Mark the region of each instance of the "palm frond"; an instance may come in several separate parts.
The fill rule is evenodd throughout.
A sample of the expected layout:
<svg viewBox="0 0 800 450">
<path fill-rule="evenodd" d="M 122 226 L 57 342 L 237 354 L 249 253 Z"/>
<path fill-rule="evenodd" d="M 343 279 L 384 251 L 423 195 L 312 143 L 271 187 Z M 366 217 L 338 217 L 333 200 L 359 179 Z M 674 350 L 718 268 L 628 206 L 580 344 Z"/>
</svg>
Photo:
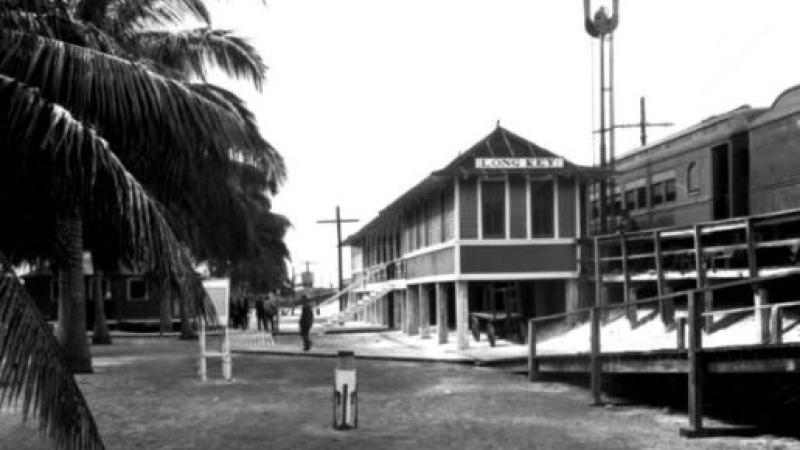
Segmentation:
<svg viewBox="0 0 800 450">
<path fill-rule="evenodd" d="M 195 148 L 194 157 L 204 157 L 199 151 L 217 151 L 233 147 L 249 148 L 255 145 L 252 135 L 243 131 L 248 124 L 235 111 L 224 108 L 193 91 L 183 83 L 151 71 L 142 65 L 89 48 L 73 45 L 49 38 L 6 30 L 0 30 L 0 74 L 4 74 L 41 89 L 41 95 L 51 101 L 63 105 L 80 120 L 94 124 L 101 133 L 118 137 L 115 143 L 119 148 L 130 142 L 163 142 L 166 138 L 187 148 Z"/>
<path fill-rule="evenodd" d="M 21 174 L 20 179 L 33 180 L 38 183 L 52 183 L 51 196 L 61 203 L 81 202 L 84 211 L 89 211 L 84 219 L 88 227 L 106 231 L 105 250 L 117 251 L 118 258 L 133 262 L 132 266 L 143 271 L 150 271 L 165 279 L 169 279 L 180 293 L 192 297 L 197 313 L 213 317 L 213 311 L 205 295 L 196 296 L 198 281 L 191 265 L 191 261 L 169 227 L 160 206 L 122 164 L 103 139 L 93 130 L 74 118 L 65 109 L 42 98 L 37 89 L 0 74 L 0 150 L 0 163 L 5 169 Z M 6 180 L 0 180 L 0 188 L 11 189 L 15 187 L 2 185 Z"/>
<path fill-rule="evenodd" d="M 229 151 L 231 160 L 243 163 L 251 166 L 262 173 L 272 192 L 276 192 L 278 187 L 286 180 L 286 167 L 283 158 L 272 145 L 261 137 L 256 119 L 252 112 L 248 109 L 243 100 L 235 94 L 225 89 L 215 85 L 206 83 L 192 83 L 189 88 L 222 107 L 236 112 L 246 122 L 246 130 L 251 136 L 252 147 L 246 148 L 239 146 L 230 147 Z"/>
<path fill-rule="evenodd" d="M 147 58 L 162 66 L 181 73 L 187 78 L 194 76 L 205 81 L 208 66 L 212 65 L 219 68 L 232 77 L 250 80 L 260 92 L 267 68 L 255 48 L 245 39 L 235 35 L 230 30 L 217 30 L 206 27 L 189 30 L 175 31 L 146 31 L 134 33 L 130 36 L 130 43 L 140 56 Z"/>
<path fill-rule="evenodd" d="M 57 8 L 43 12 L 30 11 L 19 8 L 0 8 L 0 28 L 28 34 L 32 34 L 55 39 L 71 44 L 93 48 L 108 53 L 119 55 L 127 53 L 117 44 L 115 39 L 93 24 L 88 24 L 74 20 L 70 15 Z"/>
<path fill-rule="evenodd" d="M 203 0 L 121 0 L 111 2 L 107 12 L 108 23 L 122 31 L 126 31 L 137 28 L 146 23 L 154 23 L 162 25 L 179 25 L 188 18 L 192 18 L 206 24 L 211 24 L 210 14 Z"/>
<path fill-rule="evenodd" d="M 0 356 L 0 406 L 17 406 L 21 403 L 23 417 L 36 416 L 41 432 L 52 440 L 55 448 L 67 450 L 97 450 L 105 448 L 92 414 L 61 353 L 60 348 L 51 329 L 41 316 L 33 301 L 22 286 L 19 279 L 8 269 L 8 264 L 0 262 L 3 268 L 0 272 Z"/>
</svg>

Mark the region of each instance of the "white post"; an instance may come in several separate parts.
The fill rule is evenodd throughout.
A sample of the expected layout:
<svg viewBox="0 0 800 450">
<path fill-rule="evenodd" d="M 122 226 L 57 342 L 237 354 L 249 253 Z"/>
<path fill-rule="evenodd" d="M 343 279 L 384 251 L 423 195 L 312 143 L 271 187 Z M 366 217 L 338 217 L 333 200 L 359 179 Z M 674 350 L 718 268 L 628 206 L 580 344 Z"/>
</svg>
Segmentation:
<svg viewBox="0 0 800 450">
<path fill-rule="evenodd" d="M 469 346 L 468 332 L 469 324 L 468 297 L 468 282 L 464 281 L 455 281 L 455 288 L 456 314 L 456 323 L 457 345 L 458 349 L 467 349 Z"/>
<path fill-rule="evenodd" d="M 206 339 L 205 320 L 202 318 L 199 319 L 200 326 L 200 330 L 199 343 L 200 347 L 199 368 L 199 374 L 203 382 L 207 381 L 207 372 L 206 349 Z"/>
</svg>

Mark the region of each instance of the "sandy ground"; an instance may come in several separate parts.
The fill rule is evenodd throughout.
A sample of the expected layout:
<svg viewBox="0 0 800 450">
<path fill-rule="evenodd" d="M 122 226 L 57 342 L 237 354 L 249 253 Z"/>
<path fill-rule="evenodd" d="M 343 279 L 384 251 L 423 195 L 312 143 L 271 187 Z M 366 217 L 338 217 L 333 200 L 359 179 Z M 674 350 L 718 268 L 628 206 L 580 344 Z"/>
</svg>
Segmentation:
<svg viewBox="0 0 800 450">
<path fill-rule="evenodd" d="M 233 382 L 215 380 L 202 384 L 195 375 L 196 343 L 166 339 L 118 339 L 112 347 L 93 347 L 96 374 L 78 377 L 109 449 L 380 449 L 597 448 L 691 448 L 714 449 L 743 448 L 800 448 L 798 441 L 770 436 L 743 438 L 722 437 L 688 440 L 678 437 L 677 429 L 685 423 L 685 415 L 642 406 L 588 407 L 585 389 L 557 383 L 529 383 L 521 376 L 505 370 L 453 364 L 359 360 L 359 429 L 343 432 L 331 429 L 331 397 L 334 360 L 329 358 L 296 357 L 256 354 L 236 354 Z M 0 413 L 0 448 L 27 450 L 50 448 L 49 443 L 36 439 L 35 424 L 20 425 L 19 416 L 5 410 Z M 211 364 L 212 375 L 218 375 L 219 364 Z"/>
</svg>

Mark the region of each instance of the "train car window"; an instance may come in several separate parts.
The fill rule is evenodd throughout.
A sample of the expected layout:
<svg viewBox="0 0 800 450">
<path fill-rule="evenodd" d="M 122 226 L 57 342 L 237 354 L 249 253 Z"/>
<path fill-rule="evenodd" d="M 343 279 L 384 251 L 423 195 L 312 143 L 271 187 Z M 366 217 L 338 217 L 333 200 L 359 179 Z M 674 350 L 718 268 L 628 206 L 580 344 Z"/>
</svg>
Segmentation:
<svg viewBox="0 0 800 450">
<path fill-rule="evenodd" d="M 536 238 L 554 237 L 554 199 L 553 182 L 550 180 L 532 180 L 530 185 L 531 201 L 530 207 L 531 215 L 531 237 Z M 592 201 L 593 207 L 593 216 L 597 210 L 598 201 Z"/>
<path fill-rule="evenodd" d="M 697 194 L 700 192 L 699 185 L 699 177 L 697 164 L 695 162 L 691 162 L 688 167 L 687 172 L 686 180 L 687 190 L 689 194 Z"/>
<path fill-rule="evenodd" d="M 637 188 L 636 193 L 637 191 L 637 195 L 638 207 L 641 208 L 646 208 L 647 206 L 647 192 L 646 187 L 642 186 L 642 187 Z"/>
<path fill-rule="evenodd" d="M 485 181 L 481 183 L 482 229 L 483 238 L 505 238 L 505 181 Z"/>
<path fill-rule="evenodd" d="M 664 184 L 665 196 L 665 202 L 671 202 L 676 200 L 676 182 L 674 178 L 669 180 L 665 180 Z"/>
<path fill-rule="evenodd" d="M 652 205 L 655 206 L 664 203 L 664 182 L 659 182 L 652 185 Z"/>
<path fill-rule="evenodd" d="M 622 193 L 618 192 L 616 192 L 614 196 L 613 207 L 613 209 L 612 213 L 614 214 L 618 214 L 621 210 L 622 212 Z"/>
<path fill-rule="evenodd" d="M 596 199 L 591 202 L 591 208 L 592 206 L 591 212 L 592 218 L 595 219 L 599 216 L 599 203 Z"/>
<path fill-rule="evenodd" d="M 626 210 L 633 210 L 637 208 L 637 195 L 636 190 L 629 190 L 625 192 L 625 206 Z"/>
</svg>

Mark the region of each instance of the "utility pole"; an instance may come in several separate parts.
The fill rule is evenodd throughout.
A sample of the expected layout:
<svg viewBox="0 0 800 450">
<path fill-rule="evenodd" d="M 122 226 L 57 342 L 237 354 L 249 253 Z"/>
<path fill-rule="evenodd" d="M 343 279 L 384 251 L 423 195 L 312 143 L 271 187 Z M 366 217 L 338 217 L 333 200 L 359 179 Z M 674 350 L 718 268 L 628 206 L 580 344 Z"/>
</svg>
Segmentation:
<svg viewBox="0 0 800 450">
<path fill-rule="evenodd" d="M 615 143 L 613 131 L 614 127 L 613 94 L 613 33 L 617 26 L 619 18 L 618 9 L 619 0 L 613 0 L 612 12 L 610 17 L 605 7 L 600 7 L 595 13 L 593 18 L 590 14 L 590 0 L 584 0 L 584 21 L 585 29 L 590 36 L 599 39 L 600 64 L 600 166 L 604 169 L 608 167 L 606 147 L 606 131 L 611 130 L 610 138 L 611 142 L 611 167 L 613 171 L 614 147 Z M 600 233 L 605 233 L 607 226 L 607 188 L 608 184 L 605 179 L 601 179 L 599 186 L 599 200 L 598 205 L 599 211 Z M 610 51 L 609 70 L 610 86 L 606 87 L 605 48 L 608 42 Z M 611 122 L 610 126 L 606 127 L 606 94 L 609 94 L 609 116 Z"/>
<path fill-rule="evenodd" d="M 342 219 L 340 215 L 340 208 L 337 204 L 336 209 L 336 214 L 335 219 L 318 220 L 317 223 L 326 224 L 335 223 L 337 228 L 338 274 L 338 291 L 340 292 L 344 289 L 343 282 L 342 250 L 341 223 L 347 223 L 358 222 L 359 219 Z M 340 310 L 344 310 L 344 300 L 340 295 Z"/>
<path fill-rule="evenodd" d="M 675 123 L 667 122 L 647 122 L 646 115 L 645 97 L 643 95 L 640 99 L 640 120 L 638 123 L 620 124 L 614 126 L 614 128 L 639 128 L 640 132 L 640 142 L 642 146 L 647 145 L 647 128 L 652 127 L 666 127 L 673 126 Z"/>
</svg>

